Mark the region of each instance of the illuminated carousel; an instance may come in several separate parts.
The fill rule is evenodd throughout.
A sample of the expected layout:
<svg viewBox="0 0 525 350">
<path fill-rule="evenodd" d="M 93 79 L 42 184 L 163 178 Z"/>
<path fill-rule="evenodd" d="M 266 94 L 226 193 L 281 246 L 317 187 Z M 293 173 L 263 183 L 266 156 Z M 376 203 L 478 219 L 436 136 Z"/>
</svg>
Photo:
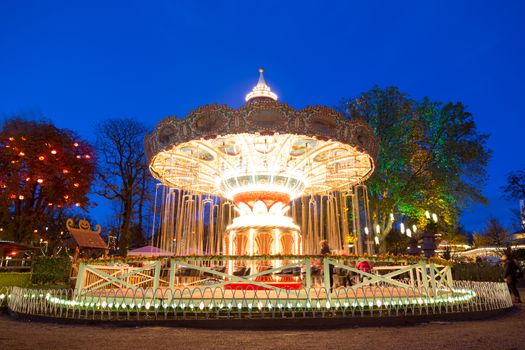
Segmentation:
<svg viewBox="0 0 525 350">
<path fill-rule="evenodd" d="M 326 295 L 337 285 L 347 286 L 353 282 L 351 291 L 365 298 L 376 286 L 382 291 L 392 288 L 407 288 L 417 285 L 438 288 L 439 283 L 450 286 L 451 276 L 447 266 L 440 267 L 429 277 L 428 268 L 416 265 L 417 259 L 384 261 L 374 255 L 374 247 L 380 242 L 370 227 L 367 190 L 363 182 L 373 174 L 378 142 L 370 126 L 361 120 L 347 120 L 332 108 L 317 106 L 298 110 L 277 101 L 277 96 L 266 83 L 261 68 L 259 82 L 246 97 L 246 104 L 237 109 L 222 105 L 205 105 L 193 111 L 184 119 L 170 117 L 160 122 L 151 134 L 146 135 L 145 147 L 152 175 L 159 180 L 155 196 L 153 245 L 165 255 L 152 256 L 141 262 L 134 257 L 108 264 L 103 261 L 91 261 L 80 265 L 76 287 L 91 295 L 112 290 L 137 290 L 148 289 L 172 292 L 180 288 L 201 292 L 212 287 L 221 292 L 236 290 L 264 290 L 279 294 L 283 290 L 301 291 L 301 299 L 313 291 Z M 377 264 L 373 271 L 357 269 L 358 260 L 364 256 Z M 330 256 L 319 257 L 320 243 L 325 239 L 331 249 Z M 340 284 L 334 282 L 334 273 L 338 268 Z M 409 284 L 396 281 L 400 277 L 410 280 Z M 402 292 L 417 295 L 413 291 Z"/>
<path fill-rule="evenodd" d="M 345 119 L 333 109 L 321 106 L 309 107 L 298 110 L 278 101 L 277 96 L 266 83 L 261 68 L 259 82 L 246 97 L 246 104 L 237 109 L 215 104 L 200 107 L 183 119 L 172 117 L 160 122 L 153 132 L 146 137 L 145 147 L 153 176 L 161 181 L 160 233 L 156 238 L 160 247 L 177 255 L 199 254 L 238 255 L 283 255 L 317 254 L 319 240 L 327 240 L 333 250 L 357 253 L 373 253 L 375 241 L 368 231 L 369 222 L 366 193 L 363 183 L 373 172 L 378 143 L 370 126 L 363 121 Z"/>
<path fill-rule="evenodd" d="M 16 313 L 71 318 L 109 320 L 164 320 L 246 318 L 373 317 L 419 315 L 495 310 L 509 307 L 512 303 L 504 283 L 454 281 L 450 263 L 440 259 L 415 256 L 383 256 L 374 254 L 374 247 L 379 241 L 370 228 L 365 181 L 373 173 L 378 143 L 369 125 L 359 120 L 346 120 L 333 109 L 317 106 L 297 110 L 277 101 L 277 97 L 265 82 L 261 69 L 259 82 L 246 97 L 246 104 L 236 110 L 224 105 L 209 105 L 198 108 L 183 119 L 172 117 L 164 120 L 146 137 L 145 145 L 152 175 L 160 181 L 156 191 L 154 254 L 147 256 L 114 257 L 79 261 L 74 288 L 36 291 L 15 287 L 9 296 L 9 308 Z M 327 240 L 332 250 L 330 255 L 318 256 L 320 240 Z M 360 267 L 363 257 L 374 265 L 366 269 Z"/>
</svg>

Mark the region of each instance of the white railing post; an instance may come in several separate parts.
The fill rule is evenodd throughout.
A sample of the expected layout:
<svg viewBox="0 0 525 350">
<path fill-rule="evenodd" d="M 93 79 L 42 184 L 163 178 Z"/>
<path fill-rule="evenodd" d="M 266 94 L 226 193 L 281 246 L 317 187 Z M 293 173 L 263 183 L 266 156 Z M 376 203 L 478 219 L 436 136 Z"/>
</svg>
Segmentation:
<svg viewBox="0 0 525 350">
<path fill-rule="evenodd" d="M 79 265 L 75 287 L 76 290 L 79 291 L 83 288 L 85 284 L 86 272 L 86 264 L 85 264 L 81 262 Z"/>
<path fill-rule="evenodd" d="M 161 270 L 161 262 L 160 260 L 156 260 L 155 263 L 154 273 L 153 286 L 153 290 L 154 296 L 159 287 L 159 283 Z"/>
<path fill-rule="evenodd" d="M 306 278 L 305 285 L 307 301 L 309 303 L 310 303 L 310 299 L 311 285 L 312 281 L 311 280 L 311 261 L 309 257 L 308 257 L 304 259 L 305 267 L 305 280 Z"/>
<path fill-rule="evenodd" d="M 170 259 L 170 263 L 169 278 L 169 283 L 168 288 L 173 291 L 175 284 L 175 259 Z"/>
<path fill-rule="evenodd" d="M 422 283 L 423 285 L 421 286 L 427 289 L 428 289 L 429 285 L 428 277 L 427 266 L 426 261 L 422 260 L 419 265 L 420 265 L 421 269 Z"/>
<path fill-rule="evenodd" d="M 435 296 L 436 296 L 437 292 L 435 270 L 435 265 L 431 262 L 429 262 L 430 279 L 431 286 L 432 290 L 432 295 Z"/>
<path fill-rule="evenodd" d="M 328 258 L 324 258 L 323 261 L 324 287 L 325 285 L 326 295 L 328 300 L 331 300 L 331 295 L 330 270 L 330 261 Z"/>
</svg>

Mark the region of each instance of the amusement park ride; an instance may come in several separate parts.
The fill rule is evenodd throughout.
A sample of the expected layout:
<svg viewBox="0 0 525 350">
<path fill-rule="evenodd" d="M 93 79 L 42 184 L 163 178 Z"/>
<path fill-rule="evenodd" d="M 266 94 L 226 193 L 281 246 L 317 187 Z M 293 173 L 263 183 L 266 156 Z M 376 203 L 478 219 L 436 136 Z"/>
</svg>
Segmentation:
<svg viewBox="0 0 525 350">
<path fill-rule="evenodd" d="M 448 305 L 463 305 L 474 300 L 477 292 L 453 281 L 450 264 L 438 258 L 381 256 L 373 253 L 378 241 L 371 228 L 365 180 L 373 174 L 378 148 L 378 141 L 369 125 L 361 120 L 347 120 L 331 108 L 316 106 L 298 110 L 277 101 L 277 96 L 266 83 L 261 68 L 259 82 L 246 97 L 246 104 L 237 109 L 215 104 L 199 107 L 183 119 L 171 117 L 161 121 L 145 139 L 145 148 L 152 175 L 160 181 L 156 193 L 155 221 L 157 225 L 154 240 L 157 249 L 167 255 L 144 258 L 137 257 L 84 260 L 79 263 L 75 289 L 59 297 L 49 292 L 45 302 L 67 308 L 66 312 L 117 312 L 124 307 L 128 315 L 130 309 L 147 314 L 150 305 L 186 315 L 188 308 L 193 312 L 230 312 L 234 307 L 240 315 L 253 315 L 255 304 L 260 312 L 285 308 L 315 315 L 317 310 L 364 310 L 413 310 L 424 305 L 448 309 Z M 319 255 L 319 242 L 326 240 L 332 249 L 330 254 Z M 359 268 L 362 259 L 374 263 L 371 269 Z M 26 299 L 21 297 L 22 310 Z"/>
<path fill-rule="evenodd" d="M 198 108 L 182 120 L 174 117 L 163 120 L 144 141 L 152 175 L 160 181 L 156 193 L 154 246 L 148 256 L 109 257 L 78 261 L 74 269 L 75 288 L 37 290 L 14 287 L 6 294 L 0 290 L 0 306 L 7 295 L 7 304 L 11 312 L 57 318 L 117 321 L 128 320 L 183 320 L 247 318 L 292 318 L 410 316 L 497 310 L 512 307 L 512 301 L 504 283 L 453 281 L 450 262 L 432 256 L 434 248 L 431 235 L 423 233 L 425 255 L 395 256 L 373 254 L 379 238 L 371 230 L 366 187 L 363 183 L 373 172 L 379 143 L 369 125 L 359 120 L 347 120 L 331 108 L 316 106 L 297 110 L 277 101 L 277 97 L 266 83 L 261 68 L 259 82 L 246 97 L 246 104 L 237 109 L 222 105 L 209 105 Z M 98 233 L 81 231 L 89 243 Z M 331 249 L 320 250 L 319 241 L 327 241 Z"/>
<path fill-rule="evenodd" d="M 296 110 L 286 104 L 278 102 L 277 97 L 266 83 L 261 69 L 258 83 L 246 97 L 246 104 L 236 110 L 224 105 L 206 105 L 192 112 L 184 119 L 168 118 L 158 124 L 154 131 L 146 137 L 145 146 L 152 174 L 164 185 L 160 241 L 161 248 L 183 256 L 188 252 L 223 255 L 265 255 L 314 254 L 318 252 L 318 241 L 326 239 L 334 250 L 349 252 L 348 240 L 355 242 L 351 251 L 357 254 L 374 253 L 374 239 L 364 227 L 370 226 L 366 194 L 363 183 L 373 172 L 378 143 L 370 126 L 363 121 L 345 119 L 332 108 L 317 106 Z"/>
</svg>

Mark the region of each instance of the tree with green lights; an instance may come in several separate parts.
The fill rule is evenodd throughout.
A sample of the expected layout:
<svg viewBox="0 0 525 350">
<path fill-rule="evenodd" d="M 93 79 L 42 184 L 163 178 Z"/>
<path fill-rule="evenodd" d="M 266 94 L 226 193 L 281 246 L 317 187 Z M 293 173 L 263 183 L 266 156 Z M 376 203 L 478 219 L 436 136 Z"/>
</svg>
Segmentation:
<svg viewBox="0 0 525 350">
<path fill-rule="evenodd" d="M 344 101 L 339 109 L 347 118 L 363 119 L 373 127 L 380 140 L 380 149 L 374 174 L 366 183 L 369 189 L 371 214 L 374 227 L 380 226 L 380 237 L 383 241 L 392 230 L 396 221 L 402 220 L 408 228 L 416 225 L 419 232 L 427 228 L 429 221 L 425 216 L 425 211 L 438 214 L 440 230 L 451 231 L 456 227 L 462 209 L 473 202 L 486 203 L 486 199 L 481 192 L 486 176 L 486 168 L 490 154 L 487 144 L 488 135 L 479 133 L 472 115 L 461 102 L 455 103 L 434 102 L 427 98 L 417 100 L 401 92 L 395 87 L 382 88 L 376 87 L 356 98 Z"/>
</svg>

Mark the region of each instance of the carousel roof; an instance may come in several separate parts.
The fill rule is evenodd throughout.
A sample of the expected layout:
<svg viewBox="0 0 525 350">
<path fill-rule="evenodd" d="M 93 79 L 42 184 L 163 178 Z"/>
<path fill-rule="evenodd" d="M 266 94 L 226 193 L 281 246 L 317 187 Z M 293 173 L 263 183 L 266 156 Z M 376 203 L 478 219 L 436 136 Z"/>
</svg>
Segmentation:
<svg viewBox="0 0 525 350">
<path fill-rule="evenodd" d="M 257 84 L 249 94 L 247 94 L 245 100 L 247 101 L 251 100 L 255 98 L 269 98 L 275 101 L 277 101 L 278 98 L 276 94 L 272 92 L 270 88 L 266 83 L 264 79 L 263 72 L 264 72 L 263 68 L 260 68 L 259 71 L 260 74 L 258 83 Z"/>
<path fill-rule="evenodd" d="M 258 83 L 246 97 L 246 104 L 237 109 L 217 104 L 205 105 L 189 113 L 185 118 L 169 117 L 160 122 L 145 139 L 145 149 L 153 175 L 167 185 L 179 188 L 187 188 L 197 192 L 225 194 L 242 181 L 261 183 L 255 176 L 266 175 L 272 176 L 266 183 L 285 181 L 292 198 L 305 193 L 316 193 L 339 189 L 365 180 L 372 174 L 378 149 L 378 141 L 369 125 L 361 120 L 348 120 L 332 108 L 321 106 L 311 106 L 298 110 L 277 101 L 277 97 L 266 83 L 261 69 Z M 237 175 L 243 171 L 247 178 L 240 179 Z M 285 179 L 275 178 L 282 175 Z"/>
</svg>

